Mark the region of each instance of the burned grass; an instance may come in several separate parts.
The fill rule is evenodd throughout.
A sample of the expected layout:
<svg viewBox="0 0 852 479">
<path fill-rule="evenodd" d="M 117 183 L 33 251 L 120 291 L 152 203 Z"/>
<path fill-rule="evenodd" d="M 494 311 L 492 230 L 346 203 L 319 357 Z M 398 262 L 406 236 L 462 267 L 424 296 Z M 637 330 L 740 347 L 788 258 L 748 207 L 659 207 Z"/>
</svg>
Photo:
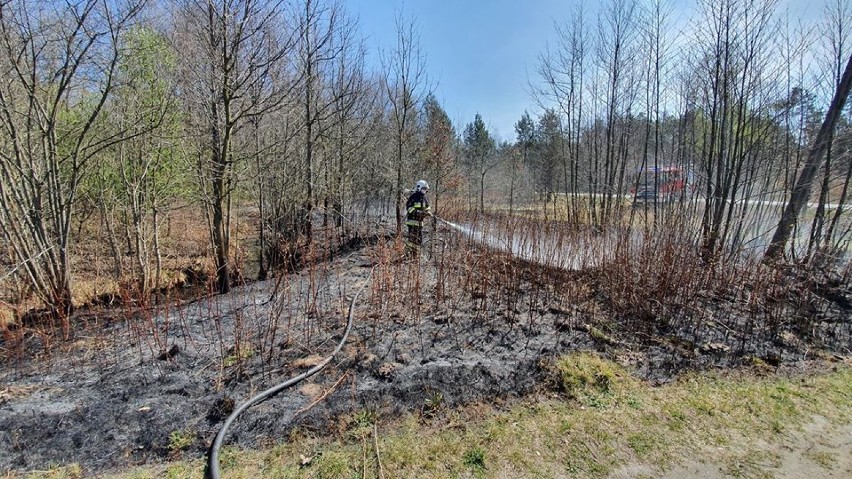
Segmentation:
<svg viewBox="0 0 852 479">
<path fill-rule="evenodd" d="M 224 454 L 225 474 L 235 478 L 266 477 L 542 477 L 683 477 L 721 470 L 729 476 L 768 477 L 787 474 L 810 474 L 842 478 L 849 447 L 830 439 L 847 438 L 848 427 L 831 427 L 852 422 L 852 396 L 849 364 L 836 367 L 767 377 L 756 377 L 750 372 L 690 374 L 662 387 L 651 387 L 628 376 L 617 375 L 605 390 L 593 387 L 597 400 L 542 395 L 509 405 L 475 404 L 443 410 L 431 418 L 415 412 L 389 419 L 362 409 L 353 413 L 340 433 L 320 437 L 302 432 L 291 435 L 288 442 L 260 452 L 231 447 Z M 139 469 L 132 472 L 106 476 L 114 479 L 166 477 L 201 478 L 203 465 L 197 460 Z M 560 358 L 569 368 L 617 370 L 622 367 L 589 354 Z M 57 470 L 57 477 L 76 477 Z"/>
<path fill-rule="evenodd" d="M 78 464 L 84 476 L 137 464 L 202 456 L 227 413 L 250 395 L 304 370 L 312 356 L 324 356 L 341 336 L 349 297 L 374 269 L 368 292 L 357 309 L 354 333 L 331 369 L 304 387 L 281 394 L 249 411 L 237 424 L 228 441 L 237 447 L 223 453 L 223 467 L 237 468 L 244 448 L 264 448 L 288 439 L 299 445 L 307 475 L 345 475 L 386 460 L 387 477 L 444 477 L 448 474 L 496 474 L 518 470 L 548 475 L 555 463 L 570 475 L 601 476 L 634 456 L 660 464 L 669 460 L 658 429 L 691 418 L 692 411 L 643 418 L 649 428 L 624 439 L 612 433 L 635 419 L 631 408 L 657 397 L 647 384 L 679 383 L 694 372 L 741 366 L 761 373 L 848 355 L 850 323 L 844 304 L 762 266 L 718 266 L 713 270 L 693 270 L 690 250 L 673 247 L 663 264 L 627 263 L 633 240 L 596 261 L 597 266 L 573 272 L 479 245 L 468 237 L 446 231 L 435 234 L 418 259 L 406 258 L 403 244 L 378 232 L 369 240 L 275 279 L 237 287 L 229 294 L 145 309 L 129 308 L 76 318 L 71 340 L 59 341 L 22 329 L 19 337 L 4 339 L 3 382 L 16 390 L 0 406 L 0 470 L 38 470 L 53 464 Z M 538 423 L 522 423 L 523 414 L 571 418 L 578 406 L 609 412 L 601 432 L 587 418 L 557 435 Z M 470 437 L 462 411 L 477 404 L 485 411 L 510 411 L 510 421 L 481 426 L 503 442 L 486 442 L 481 431 Z M 417 450 L 402 446 L 433 420 L 446 422 L 431 450 Z M 290 446 L 275 446 L 281 457 L 260 460 L 289 468 Z M 524 413 L 514 407 L 536 397 L 552 398 Z M 541 453 L 544 459 L 522 455 L 510 442 Z M 848 297 L 848 282 L 839 282 L 832 294 Z M 383 425 L 398 425 L 396 442 L 391 442 Z M 188 477 L 188 469 L 171 469 L 171 477 Z M 593 459 L 576 462 L 586 448 Z M 519 236 L 533 229 L 515 224 Z M 240 474 L 257 476 L 259 470 L 249 468 Z M 568 448 L 571 458 L 551 452 Z"/>
</svg>

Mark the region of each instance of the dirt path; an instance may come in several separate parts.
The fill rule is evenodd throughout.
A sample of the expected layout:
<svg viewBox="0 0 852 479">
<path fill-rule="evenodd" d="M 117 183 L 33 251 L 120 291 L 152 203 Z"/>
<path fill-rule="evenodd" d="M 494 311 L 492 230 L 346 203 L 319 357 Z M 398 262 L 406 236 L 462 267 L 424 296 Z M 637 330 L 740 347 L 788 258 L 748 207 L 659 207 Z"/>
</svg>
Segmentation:
<svg viewBox="0 0 852 479">
<path fill-rule="evenodd" d="M 631 479 L 639 477 L 666 479 L 693 478 L 698 479 L 759 478 L 792 479 L 819 478 L 836 479 L 852 477 L 852 424 L 836 426 L 831 424 L 822 416 L 814 416 L 812 420 L 800 430 L 790 434 L 779 444 L 758 440 L 754 442 L 741 441 L 732 445 L 704 451 L 702 459 L 687 460 L 662 474 L 643 464 L 632 464 L 621 468 L 609 477 L 613 479 Z"/>
</svg>

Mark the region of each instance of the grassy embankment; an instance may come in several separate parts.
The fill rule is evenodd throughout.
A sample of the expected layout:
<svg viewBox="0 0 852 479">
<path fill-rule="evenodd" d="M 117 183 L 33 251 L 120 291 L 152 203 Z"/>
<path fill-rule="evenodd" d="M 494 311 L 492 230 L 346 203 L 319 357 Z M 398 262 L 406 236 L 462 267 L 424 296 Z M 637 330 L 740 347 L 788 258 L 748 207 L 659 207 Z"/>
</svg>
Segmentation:
<svg viewBox="0 0 852 479">
<path fill-rule="evenodd" d="M 852 368 L 848 363 L 805 375 L 763 375 L 758 365 L 754 371 L 688 376 L 666 386 L 652 387 L 631 377 L 622 367 L 589 354 L 580 353 L 565 357 L 550 367 L 559 395 L 547 394 L 502 408 L 477 404 L 454 410 L 442 408 L 439 398 L 424 398 L 423 412 L 396 419 L 377 417 L 372 411 L 361 411 L 339 421 L 338 431 L 330 438 L 317 438 L 296 432 L 285 443 L 259 452 L 228 447 L 222 453 L 223 475 L 229 479 L 248 478 L 414 477 L 435 478 L 464 477 L 607 477 L 618 473 L 631 477 L 656 476 L 686 463 L 717 470 L 730 477 L 773 477 L 784 461 L 783 452 L 793 449 L 803 431 L 817 438 L 801 455 L 801 467 L 821 477 L 849 463 L 831 442 L 831 433 L 852 424 Z M 202 478 L 202 460 L 180 460 L 181 438 L 176 434 L 173 446 L 176 462 L 107 476 L 114 479 L 177 478 Z M 25 475 L 9 475 L 4 478 L 74 478 L 83 475 L 78 467 L 73 466 Z M 825 426 L 818 434 L 812 431 L 815 421 Z"/>
</svg>

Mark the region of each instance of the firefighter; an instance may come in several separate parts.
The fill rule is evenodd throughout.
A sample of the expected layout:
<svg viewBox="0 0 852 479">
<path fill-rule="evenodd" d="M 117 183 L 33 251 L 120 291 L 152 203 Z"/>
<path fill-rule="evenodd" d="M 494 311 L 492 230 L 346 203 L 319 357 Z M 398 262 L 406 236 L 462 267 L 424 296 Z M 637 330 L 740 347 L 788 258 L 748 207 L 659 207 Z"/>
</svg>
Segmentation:
<svg viewBox="0 0 852 479">
<path fill-rule="evenodd" d="M 408 233 L 407 244 L 414 250 L 418 249 L 422 244 L 422 237 L 423 220 L 432 214 L 430 210 L 429 203 L 426 194 L 429 190 L 429 184 L 424 180 L 418 180 L 414 190 L 408 199 L 406 205 L 406 225 L 408 229 Z"/>
</svg>

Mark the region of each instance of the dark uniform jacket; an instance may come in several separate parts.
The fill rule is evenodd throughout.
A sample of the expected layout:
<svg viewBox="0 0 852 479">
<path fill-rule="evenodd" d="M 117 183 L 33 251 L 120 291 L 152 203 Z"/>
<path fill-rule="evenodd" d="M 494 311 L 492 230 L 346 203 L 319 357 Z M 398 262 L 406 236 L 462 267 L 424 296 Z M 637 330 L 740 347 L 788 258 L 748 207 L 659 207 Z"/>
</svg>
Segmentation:
<svg viewBox="0 0 852 479">
<path fill-rule="evenodd" d="M 430 209 L 428 200 L 423 192 L 419 191 L 415 191 L 409 198 L 406 204 L 406 209 L 407 213 L 406 220 L 406 225 L 411 226 L 422 226 L 423 219 L 426 217 Z"/>
</svg>

